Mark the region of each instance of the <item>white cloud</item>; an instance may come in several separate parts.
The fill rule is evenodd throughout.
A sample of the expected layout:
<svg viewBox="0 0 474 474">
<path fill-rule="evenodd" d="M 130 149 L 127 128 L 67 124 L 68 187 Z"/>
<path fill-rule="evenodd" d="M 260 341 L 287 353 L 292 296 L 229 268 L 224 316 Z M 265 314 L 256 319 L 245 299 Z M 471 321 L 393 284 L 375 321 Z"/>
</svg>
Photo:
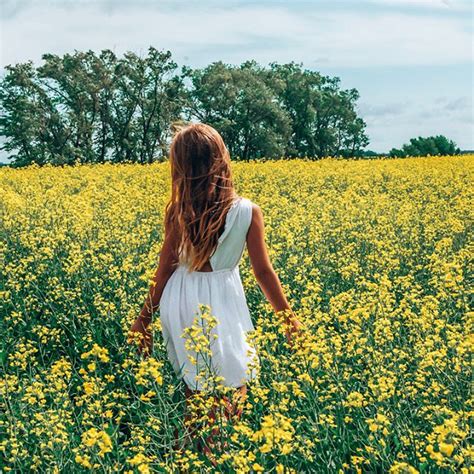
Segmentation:
<svg viewBox="0 0 474 474">
<path fill-rule="evenodd" d="M 413 8 L 438 9 L 444 9 L 442 10 L 450 9 L 454 11 L 466 11 L 473 7 L 470 0 L 369 0 L 371 3 L 386 6 L 406 7 Z"/>
<path fill-rule="evenodd" d="M 271 61 L 285 62 L 295 60 L 312 69 L 368 71 L 397 69 L 400 82 L 383 76 L 383 85 L 377 83 L 379 76 L 362 75 L 357 88 L 362 92 L 360 110 L 368 125 L 367 131 L 371 140 L 370 148 L 381 151 L 400 145 L 413 136 L 442 133 L 457 141 L 462 148 L 474 148 L 472 112 L 466 107 L 472 107 L 472 92 L 459 80 L 453 85 L 452 79 L 462 75 L 447 74 L 454 64 L 472 64 L 472 27 L 469 14 L 463 14 L 472 8 L 470 1 L 452 0 L 397 0 L 311 1 L 246 3 L 230 2 L 225 4 L 203 0 L 193 2 L 173 1 L 117 0 L 113 1 L 75 0 L 65 1 L 3 0 L 0 24 L 0 65 L 31 60 L 39 64 L 42 53 L 62 54 L 75 50 L 99 50 L 109 48 L 120 54 L 129 49 L 144 55 L 150 45 L 171 51 L 177 63 L 200 67 L 217 60 L 238 64 L 247 59 L 254 59 L 264 65 Z M 425 65 L 437 65 L 434 85 L 428 86 L 432 78 L 409 76 Z M 346 82 L 347 74 L 341 77 L 347 87 L 354 87 L 354 80 Z"/>
<path fill-rule="evenodd" d="M 77 49 L 114 49 L 118 54 L 128 50 L 145 53 L 149 45 L 170 50 L 181 64 L 186 55 L 193 65 L 202 65 L 219 59 L 236 64 L 251 58 L 265 64 L 271 61 L 301 61 L 308 67 L 314 67 L 319 58 L 328 58 L 324 64 L 333 67 L 344 66 L 348 67 L 447 64 L 472 60 L 471 36 L 468 30 L 460 26 L 458 17 L 413 15 L 399 11 L 347 9 L 343 11 L 317 8 L 314 4 L 305 3 L 298 8 L 287 8 L 282 4 L 243 5 L 226 8 L 207 8 L 194 4 L 175 3 L 175 9 L 164 8 L 146 3 L 120 5 L 106 10 L 102 4 L 86 2 L 71 3 L 27 4 L 13 16 L 3 18 L 1 25 L 2 34 L 1 65 L 33 59 L 38 62 L 42 53 L 49 52 L 60 54 Z M 377 0 L 384 3 L 399 3 L 403 0 Z"/>
<path fill-rule="evenodd" d="M 372 119 L 377 120 L 381 117 L 392 116 L 396 116 L 402 114 L 409 106 L 409 101 L 404 101 L 400 102 L 394 102 L 379 104 L 374 104 L 365 102 L 361 102 L 358 108 L 360 113 L 365 119 L 372 120 Z"/>
<path fill-rule="evenodd" d="M 410 138 L 421 136 L 424 137 L 430 136 L 443 135 L 452 140 L 462 149 L 473 149 L 473 140 L 467 137 L 472 137 L 474 130 L 474 124 L 464 121 L 462 122 L 447 120 L 445 116 L 441 115 L 420 120 L 420 117 L 414 116 L 410 116 L 402 120 L 399 118 L 390 120 L 378 121 L 371 123 L 367 122 L 367 131 L 371 142 L 367 148 L 379 152 L 388 152 L 392 147 L 399 148 L 404 144 L 409 142 Z"/>
<path fill-rule="evenodd" d="M 442 96 L 429 101 L 417 100 L 375 104 L 362 102 L 360 106 L 360 112 L 367 125 L 366 131 L 370 138 L 370 149 L 381 152 L 385 152 L 394 147 L 399 148 L 411 138 L 421 136 L 427 136 L 444 135 L 453 140 L 462 149 L 472 149 L 474 145 L 472 139 L 474 135 L 474 119 L 472 110 L 472 97 L 462 96 L 449 98 Z"/>
</svg>

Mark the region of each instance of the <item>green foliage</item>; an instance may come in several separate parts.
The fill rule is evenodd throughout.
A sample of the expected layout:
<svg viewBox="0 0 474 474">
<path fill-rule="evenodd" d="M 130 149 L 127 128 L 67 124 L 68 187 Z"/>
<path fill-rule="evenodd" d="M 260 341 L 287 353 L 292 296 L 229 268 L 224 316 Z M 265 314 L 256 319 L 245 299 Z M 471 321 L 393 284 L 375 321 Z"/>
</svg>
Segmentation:
<svg viewBox="0 0 474 474">
<path fill-rule="evenodd" d="M 456 145 L 453 141 L 442 135 L 438 135 L 436 136 L 412 138 L 408 144 L 404 144 L 401 149 L 393 148 L 390 152 L 390 156 L 397 157 L 439 155 L 451 155 L 460 154 L 461 150 Z"/>
<path fill-rule="evenodd" d="M 313 156 L 321 158 L 327 156 L 355 156 L 370 142 L 364 132 L 366 124 L 355 112 L 355 103 L 359 97 L 357 89 L 339 90 L 340 79 L 337 77 L 331 78 L 314 71 L 301 69 L 301 65 L 293 63 L 282 65 L 272 62 L 271 67 L 272 76 L 280 102 L 291 118 L 292 129 L 286 152 L 287 156 Z"/>
<path fill-rule="evenodd" d="M 218 61 L 202 69 L 192 69 L 183 65 L 180 72 L 169 51 L 163 53 L 150 46 L 147 56 L 142 58 L 129 51 L 120 59 L 111 50 L 79 52 L 62 56 L 43 54 L 43 65 L 35 68 L 31 62 L 6 66 L 6 74 L 0 83 L 0 134 L 6 138 L 1 148 L 7 151 L 15 167 L 33 163 L 58 165 L 80 163 L 126 162 L 149 163 L 166 159 L 173 130 L 173 124 L 198 121 L 212 125 L 221 133 L 234 159 L 298 157 L 358 156 L 368 143 L 364 122 L 355 112 L 355 102 L 360 98 L 356 89 L 340 90 L 340 78 L 331 78 L 314 71 L 302 69 L 302 64 L 271 64 L 266 69 L 252 60 L 235 67 Z"/>
<path fill-rule="evenodd" d="M 62 57 L 50 54 L 43 55 L 44 64 L 36 69 L 29 63 L 6 67 L 7 73 L 0 85 L 0 101 L 2 112 L 0 120 L 0 134 L 7 137 L 3 149 L 13 152 L 14 165 L 21 166 L 31 163 L 46 164 L 100 163 L 105 161 L 150 163 L 167 155 L 166 143 L 169 133 L 169 123 L 178 118 L 181 110 L 180 101 L 183 95 L 183 85 L 180 77 L 171 74 L 178 66 L 172 61 L 170 52 L 160 52 L 150 46 L 147 57 L 141 58 L 129 51 L 119 60 L 111 50 L 103 50 L 98 57 L 93 51 L 66 54 Z"/>
<path fill-rule="evenodd" d="M 189 119 L 194 119 L 214 126 L 221 134 L 231 154 L 244 159 L 272 156 L 284 156 L 285 146 L 289 138 L 291 126 L 290 117 L 275 99 L 275 94 L 270 82 L 266 76 L 269 74 L 254 61 L 246 62 L 239 67 L 229 66 L 220 61 L 212 64 L 204 69 L 187 70 L 193 84 L 189 94 L 189 101 L 185 111 Z"/>
</svg>

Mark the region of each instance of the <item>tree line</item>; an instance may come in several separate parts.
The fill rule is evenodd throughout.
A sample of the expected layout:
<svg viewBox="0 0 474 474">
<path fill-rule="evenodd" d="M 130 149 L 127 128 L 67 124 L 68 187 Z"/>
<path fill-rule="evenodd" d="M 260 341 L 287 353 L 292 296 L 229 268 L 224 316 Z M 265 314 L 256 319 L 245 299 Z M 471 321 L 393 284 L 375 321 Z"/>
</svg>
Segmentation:
<svg viewBox="0 0 474 474">
<path fill-rule="evenodd" d="M 420 156 L 437 155 L 453 155 L 462 153 L 460 149 L 455 142 L 442 135 L 438 135 L 436 136 L 411 138 L 409 143 L 404 144 L 401 149 L 392 148 L 388 154 L 392 157 Z"/>
<path fill-rule="evenodd" d="M 0 134 L 5 138 L 1 148 L 8 152 L 13 166 L 55 164 L 122 162 L 150 163 L 167 159 L 174 125 L 196 121 L 212 125 L 221 133 L 233 159 L 304 157 L 317 159 L 328 156 L 359 156 L 370 141 L 365 132 L 366 123 L 357 114 L 355 105 L 360 95 L 356 89 L 341 90 L 339 77 L 331 77 L 306 69 L 294 62 L 283 64 L 274 62 L 265 67 L 252 60 L 237 66 L 217 61 L 203 68 L 178 67 L 170 52 L 150 47 L 144 58 L 130 51 L 119 57 L 110 50 L 79 52 L 63 55 L 43 54 L 43 65 L 35 67 L 31 61 L 5 67 L 6 72 L 0 83 Z"/>
</svg>

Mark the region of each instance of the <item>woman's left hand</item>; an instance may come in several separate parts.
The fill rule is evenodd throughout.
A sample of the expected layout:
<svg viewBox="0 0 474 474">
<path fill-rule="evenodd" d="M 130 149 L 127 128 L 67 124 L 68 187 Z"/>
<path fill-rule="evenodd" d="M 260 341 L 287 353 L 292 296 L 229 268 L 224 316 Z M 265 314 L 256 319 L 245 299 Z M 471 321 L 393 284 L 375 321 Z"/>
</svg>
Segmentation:
<svg viewBox="0 0 474 474">
<path fill-rule="evenodd" d="M 300 333 L 302 326 L 301 322 L 295 317 L 291 317 L 289 321 L 286 326 L 285 333 L 288 343 L 291 344 L 293 343 L 293 337 Z"/>
<path fill-rule="evenodd" d="M 284 316 L 285 335 L 288 343 L 291 344 L 293 343 L 293 338 L 299 334 L 302 329 L 303 325 L 298 319 L 294 311 L 292 310 L 285 310 L 281 312 Z"/>
</svg>

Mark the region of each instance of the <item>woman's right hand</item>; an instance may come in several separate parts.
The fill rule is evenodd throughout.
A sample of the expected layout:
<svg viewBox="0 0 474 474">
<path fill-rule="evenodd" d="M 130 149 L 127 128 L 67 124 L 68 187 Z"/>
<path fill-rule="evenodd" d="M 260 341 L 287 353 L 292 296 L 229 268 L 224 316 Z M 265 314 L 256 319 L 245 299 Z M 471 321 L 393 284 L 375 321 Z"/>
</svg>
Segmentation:
<svg viewBox="0 0 474 474">
<path fill-rule="evenodd" d="M 146 357 L 150 355 L 152 351 L 153 347 L 153 335 L 150 326 L 151 320 L 145 320 L 139 315 L 130 328 L 129 333 L 129 337 L 127 342 L 132 343 L 138 339 L 138 353 L 142 354 Z"/>
</svg>

